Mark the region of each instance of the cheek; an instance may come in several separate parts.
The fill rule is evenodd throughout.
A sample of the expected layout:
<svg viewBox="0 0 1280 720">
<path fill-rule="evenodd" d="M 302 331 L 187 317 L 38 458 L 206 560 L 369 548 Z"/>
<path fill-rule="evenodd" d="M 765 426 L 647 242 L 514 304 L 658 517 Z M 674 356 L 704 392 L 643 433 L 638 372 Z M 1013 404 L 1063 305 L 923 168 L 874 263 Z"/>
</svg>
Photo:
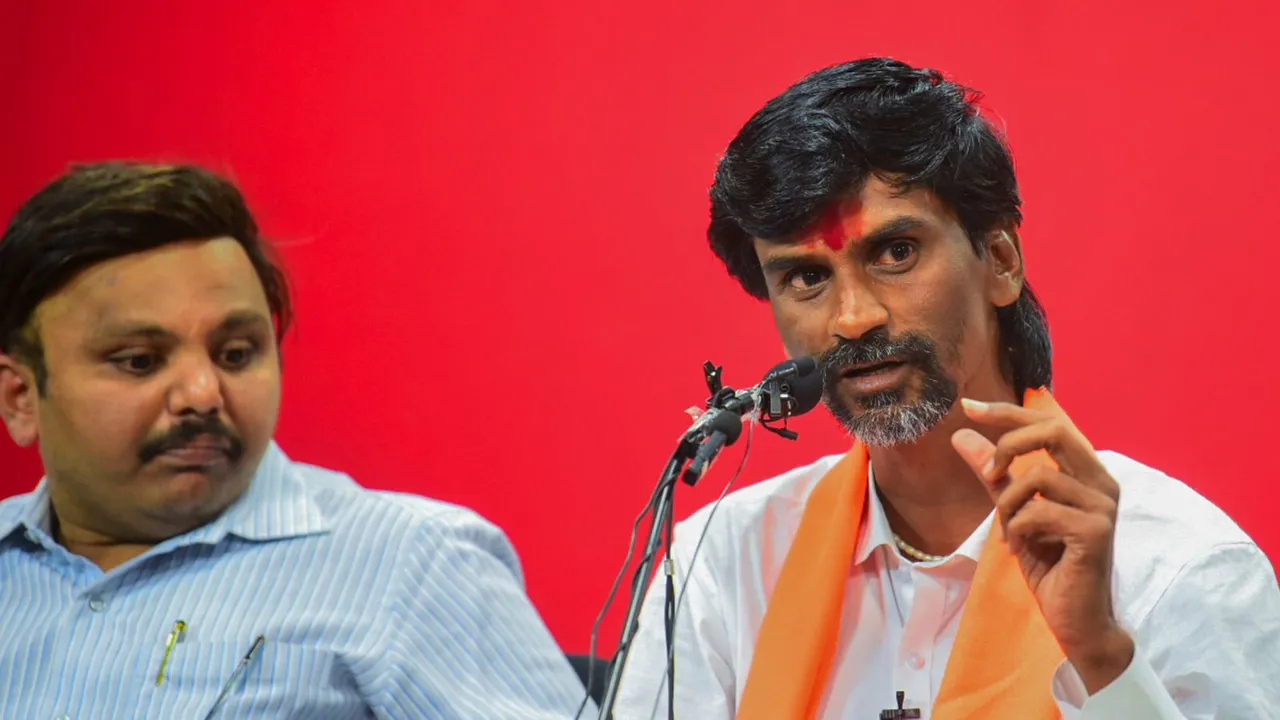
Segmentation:
<svg viewBox="0 0 1280 720">
<path fill-rule="evenodd" d="M 905 288 L 912 299 L 910 306 L 919 311 L 911 318 L 899 316 L 908 325 L 927 327 L 929 335 L 936 341 L 943 362 L 955 369 L 957 365 L 970 366 L 978 351 L 985 352 L 987 302 L 983 296 L 980 284 L 973 281 L 962 262 L 953 261 L 940 263 L 931 268 L 932 272 L 918 276 Z"/>
<path fill-rule="evenodd" d="M 279 371 L 274 369 L 265 369 L 259 372 L 235 377 L 225 380 L 226 408 L 231 420 L 246 442 L 255 447 L 264 446 L 274 432 L 281 399 L 281 385 Z"/>
<path fill-rule="evenodd" d="M 962 288 L 960 292 L 950 293 L 944 304 L 951 309 L 944 321 L 948 323 L 941 336 L 949 346 L 951 357 L 947 359 L 953 364 L 958 364 L 966 371 L 973 371 L 987 364 L 990 358 L 991 316 L 990 307 L 979 293 L 968 292 L 969 288 Z"/>
<path fill-rule="evenodd" d="M 157 393 L 131 388 L 110 387 L 91 383 L 77 383 L 73 393 L 53 386 L 40 414 L 41 441 L 82 454 L 91 454 L 101 462 L 112 465 L 127 465 L 131 462 L 141 441 L 146 438 L 163 409 L 163 398 Z"/>
<path fill-rule="evenodd" d="M 801 304 L 783 299 L 774 298 L 771 302 L 774 321 L 786 351 L 793 358 L 816 354 L 826 350 L 830 343 L 827 320 L 823 314 L 824 310 L 818 303 Z"/>
</svg>

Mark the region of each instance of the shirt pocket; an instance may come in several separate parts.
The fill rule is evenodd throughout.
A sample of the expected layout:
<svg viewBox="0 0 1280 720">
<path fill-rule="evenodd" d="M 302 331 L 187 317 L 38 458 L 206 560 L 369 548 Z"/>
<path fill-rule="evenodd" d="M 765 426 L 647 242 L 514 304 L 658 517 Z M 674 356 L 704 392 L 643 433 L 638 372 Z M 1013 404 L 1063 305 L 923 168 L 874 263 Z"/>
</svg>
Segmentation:
<svg viewBox="0 0 1280 720">
<path fill-rule="evenodd" d="M 248 717 L 326 719 L 371 717 L 358 692 L 353 679 L 336 653 L 311 646 L 266 641 L 241 672 L 235 672 L 252 644 L 252 638 L 240 643 L 179 643 L 175 645 L 165 668 L 163 683 L 157 686 L 156 680 L 164 655 L 163 647 L 147 651 L 142 664 L 143 673 L 137 717 L 160 720 L 202 720 L 214 705 L 228 680 L 236 676 L 214 717 L 218 720 Z"/>
</svg>

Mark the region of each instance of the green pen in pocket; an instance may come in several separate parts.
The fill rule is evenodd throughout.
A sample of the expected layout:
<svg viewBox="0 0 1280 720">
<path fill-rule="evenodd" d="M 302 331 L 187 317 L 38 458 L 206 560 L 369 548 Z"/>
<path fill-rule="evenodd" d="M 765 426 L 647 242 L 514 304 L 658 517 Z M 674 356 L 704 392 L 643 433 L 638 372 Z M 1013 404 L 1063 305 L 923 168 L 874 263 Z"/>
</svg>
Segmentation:
<svg viewBox="0 0 1280 720">
<path fill-rule="evenodd" d="M 182 620 L 177 620 L 166 641 L 165 650 L 156 679 L 156 687 L 162 686 L 164 680 L 166 668 L 175 645 L 181 641 L 186 629 L 186 623 Z"/>
</svg>

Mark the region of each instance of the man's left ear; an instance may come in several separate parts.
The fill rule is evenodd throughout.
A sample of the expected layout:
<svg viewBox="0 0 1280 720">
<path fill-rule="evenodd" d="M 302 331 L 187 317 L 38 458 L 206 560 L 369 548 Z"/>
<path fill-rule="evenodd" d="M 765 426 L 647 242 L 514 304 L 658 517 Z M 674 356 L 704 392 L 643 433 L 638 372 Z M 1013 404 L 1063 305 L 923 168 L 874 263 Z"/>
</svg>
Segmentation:
<svg viewBox="0 0 1280 720">
<path fill-rule="evenodd" d="M 1019 236 L 1015 227 L 1003 226 L 989 232 L 986 239 L 986 260 L 988 265 L 987 282 L 987 294 L 992 304 L 997 307 L 1005 307 L 1015 302 L 1020 295 L 1025 279 Z"/>
</svg>

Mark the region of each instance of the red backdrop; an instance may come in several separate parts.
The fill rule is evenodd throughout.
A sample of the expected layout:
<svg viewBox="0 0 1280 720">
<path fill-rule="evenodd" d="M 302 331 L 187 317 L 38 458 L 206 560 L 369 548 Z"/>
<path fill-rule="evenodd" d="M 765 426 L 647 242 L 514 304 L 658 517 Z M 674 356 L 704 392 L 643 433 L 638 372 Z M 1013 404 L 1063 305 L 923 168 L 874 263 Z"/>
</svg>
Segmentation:
<svg viewBox="0 0 1280 720">
<path fill-rule="evenodd" d="M 729 383 L 749 384 L 781 356 L 768 311 L 738 290 L 705 247 L 706 189 L 719 152 L 753 110 L 804 72 L 858 56 L 883 53 L 942 68 L 981 89 L 1008 129 L 1025 191 L 1028 272 L 1047 303 L 1054 334 L 1060 398 L 1098 447 L 1117 449 L 1184 479 L 1231 513 L 1275 558 L 1280 554 L 1274 465 L 1260 451 L 1275 441 L 1276 247 L 1272 217 L 1280 141 L 1274 133 L 1275 12 L 1268 2 L 1182 3 L 1153 13 L 1115 2 L 807 3 L 803 10 L 764 0 L 620 3 L 550 1 L 499 6 L 457 0 L 299 3 L 67 2 L 5 2 L 1 11 L 0 211 L 7 213 L 69 162 L 123 156 L 195 160 L 234 174 L 284 252 L 296 284 L 299 324 L 288 351 L 285 409 L 278 439 L 295 458 L 348 471 L 367 486 L 412 491 L 472 506 L 506 529 L 523 557 L 532 597 L 564 647 L 580 651 L 626 546 L 627 530 L 686 420 L 683 409 L 704 399 L 699 366 L 707 358 L 725 364 Z M 830 419 L 815 412 L 794 444 L 758 433 L 744 484 L 845 445 Z M 40 475 L 37 458 L 0 440 L 0 495 L 25 491 Z M 732 449 L 702 485 L 678 492 L 678 517 L 714 498 L 741 450 Z M 615 638 L 624 597 L 605 628 Z"/>
</svg>

